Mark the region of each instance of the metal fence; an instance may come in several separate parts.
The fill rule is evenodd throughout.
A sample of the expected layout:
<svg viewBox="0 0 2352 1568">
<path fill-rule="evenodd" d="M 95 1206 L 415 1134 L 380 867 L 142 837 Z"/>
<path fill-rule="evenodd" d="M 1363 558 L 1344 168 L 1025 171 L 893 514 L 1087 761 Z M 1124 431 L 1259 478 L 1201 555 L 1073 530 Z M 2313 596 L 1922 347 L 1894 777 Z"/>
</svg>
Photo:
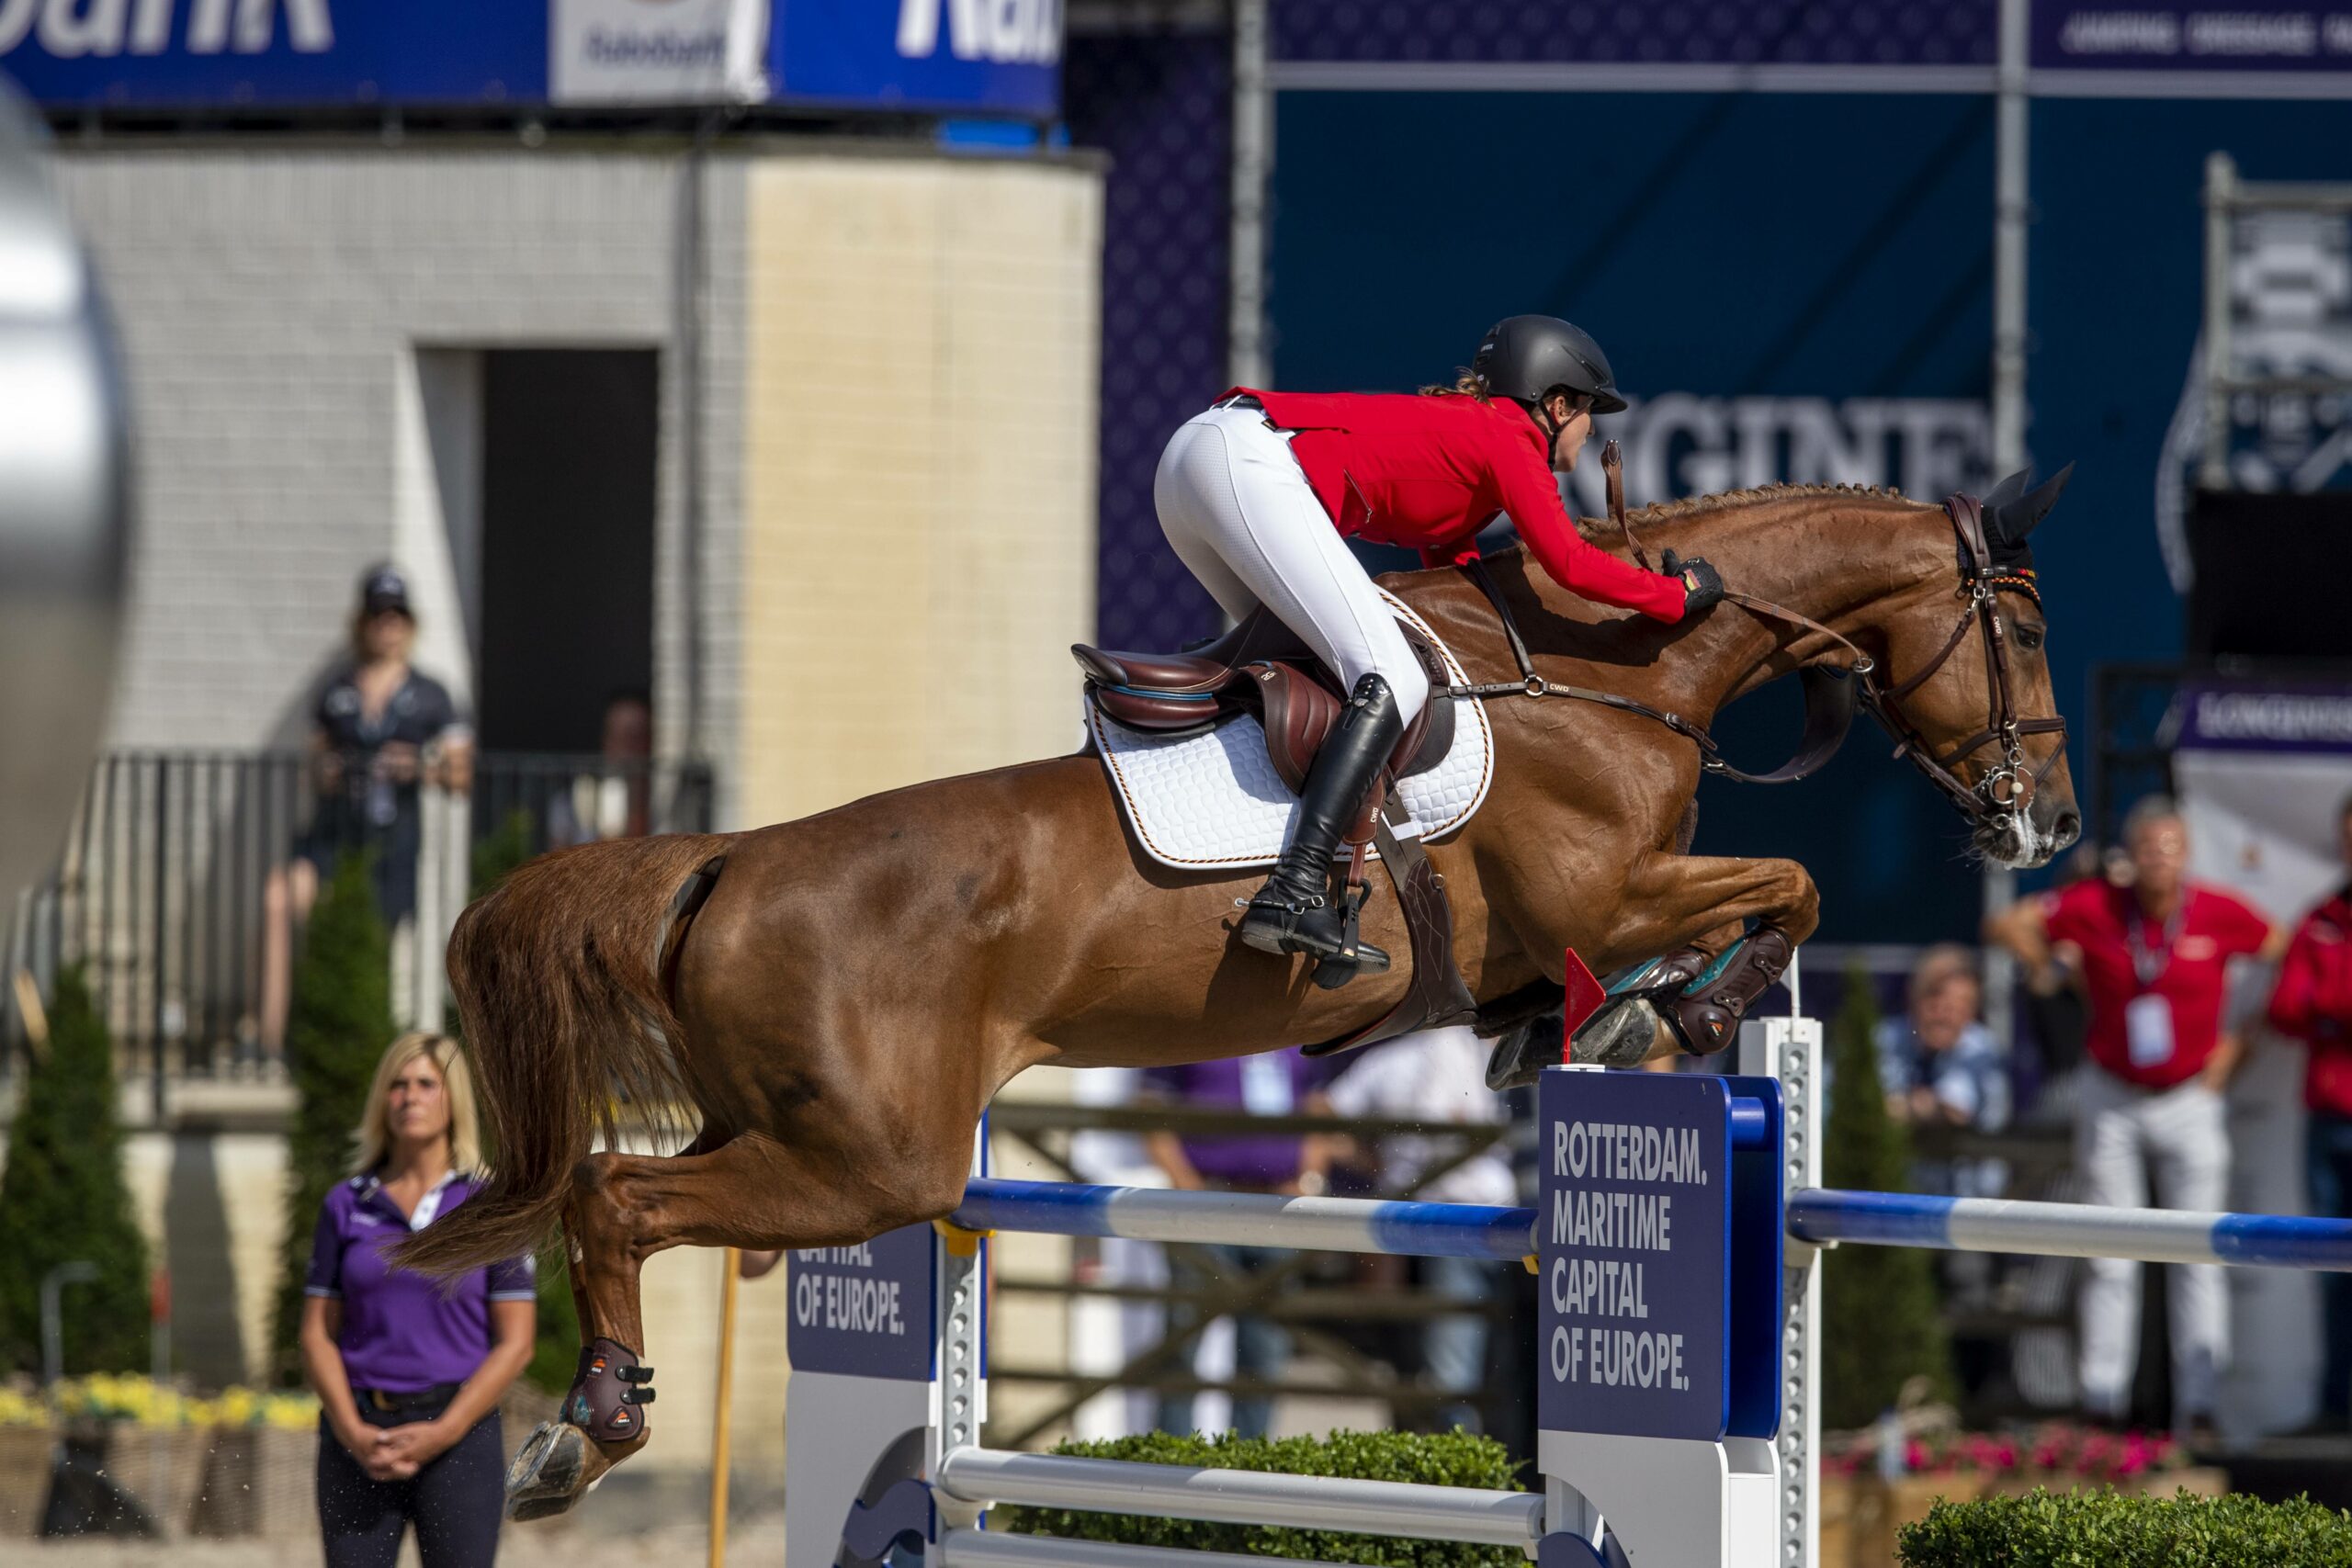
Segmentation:
<svg viewBox="0 0 2352 1568">
<path fill-rule="evenodd" d="M 27 974 L 46 996 L 61 965 L 81 966 L 115 1035 L 120 1077 L 148 1081 L 160 1114 L 168 1081 L 193 1076 L 278 1077 L 287 979 L 316 882 L 350 852 L 371 856 L 379 905 L 393 919 L 395 1011 L 404 1021 L 437 1024 L 443 1016 L 442 953 L 447 931 L 481 875 L 558 845 L 648 832 L 709 829 L 714 784 L 707 765 L 609 761 L 595 756 L 482 753 L 455 778 L 430 755 L 407 782 L 311 751 L 134 751 L 110 753 L 96 765 L 54 876 L 0 905 L 0 967 L 10 979 Z M 0 1075 L 13 1071 L 27 1026 L 18 987 L 0 985 Z"/>
</svg>

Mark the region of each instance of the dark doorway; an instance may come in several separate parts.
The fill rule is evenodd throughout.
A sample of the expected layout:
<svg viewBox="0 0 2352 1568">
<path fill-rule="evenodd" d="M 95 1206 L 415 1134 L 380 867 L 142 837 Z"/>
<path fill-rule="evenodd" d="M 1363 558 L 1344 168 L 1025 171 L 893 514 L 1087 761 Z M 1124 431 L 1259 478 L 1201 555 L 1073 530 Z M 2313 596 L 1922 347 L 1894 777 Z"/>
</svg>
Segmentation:
<svg viewBox="0 0 2352 1568">
<path fill-rule="evenodd" d="M 490 751 L 595 752 L 600 746 L 604 708 L 614 694 L 651 688 L 659 359 L 654 351 L 507 350 L 484 355 L 480 745 Z"/>
</svg>

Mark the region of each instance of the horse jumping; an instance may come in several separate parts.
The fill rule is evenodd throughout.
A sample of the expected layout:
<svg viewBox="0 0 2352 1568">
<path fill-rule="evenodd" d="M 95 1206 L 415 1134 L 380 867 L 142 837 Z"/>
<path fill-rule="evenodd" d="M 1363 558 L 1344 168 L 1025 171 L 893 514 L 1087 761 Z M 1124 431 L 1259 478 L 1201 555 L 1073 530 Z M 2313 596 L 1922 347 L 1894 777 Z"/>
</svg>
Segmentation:
<svg viewBox="0 0 2352 1568">
<path fill-rule="evenodd" d="M 1307 964 L 1241 947 L 1231 935 L 1252 877 L 1170 872 L 1133 847 L 1098 759 L 1083 753 L 914 786 L 752 832 L 605 841 L 528 863 L 464 912 L 448 962 L 497 1154 L 487 1187 L 397 1254 L 403 1266 L 452 1274 L 565 1234 L 586 1348 L 561 1420 L 533 1435 L 508 1482 L 515 1517 L 560 1511 L 646 1438 L 639 1269 L 650 1255 L 678 1245 L 764 1248 L 847 1245 L 952 1213 L 964 1194 L 976 1124 L 998 1088 L 1027 1066 L 1174 1064 L 1338 1037 L 1384 1015 L 1412 982 L 1407 966 L 1330 991 L 1311 984 Z M 1975 851 L 2013 867 L 2043 864 L 2080 829 L 2030 571 L 2016 565 L 2055 487 L 2026 496 L 1951 510 L 1871 490 L 1788 486 L 1667 504 L 1633 514 L 1644 536 L 1719 563 L 1726 578 L 1802 619 L 1719 611 L 1673 626 L 1580 601 L 1507 551 L 1493 572 L 1544 683 L 1603 689 L 1702 728 L 1737 697 L 1793 671 L 1869 658 L 1864 699 L 1970 818 Z M 1655 717 L 1587 702 L 1534 700 L 1492 697 L 1495 778 L 1483 809 L 1429 855 L 1446 883 L 1462 977 L 1491 1023 L 1564 982 L 1569 949 L 1600 973 L 1669 954 L 1702 965 L 1754 931 L 1801 943 L 1816 926 L 1817 892 L 1803 866 L 1783 859 L 1687 855 L 1702 750 Z M 1385 579 L 1482 682 L 1510 677 L 1515 659 L 1495 609 L 1466 575 L 1448 569 Z M 675 1148 L 670 1156 L 612 1153 L 618 1095 Z M 1408 942 L 1395 898 L 1372 899 L 1363 936 L 1400 954 Z"/>
</svg>

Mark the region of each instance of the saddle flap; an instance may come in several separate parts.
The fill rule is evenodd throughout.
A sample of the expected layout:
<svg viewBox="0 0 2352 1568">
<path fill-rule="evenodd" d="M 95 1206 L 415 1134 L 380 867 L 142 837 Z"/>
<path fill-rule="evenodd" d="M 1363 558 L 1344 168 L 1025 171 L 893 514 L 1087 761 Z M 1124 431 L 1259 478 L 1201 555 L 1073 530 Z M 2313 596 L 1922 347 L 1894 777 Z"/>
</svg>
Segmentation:
<svg viewBox="0 0 2352 1568">
<path fill-rule="evenodd" d="M 1340 698 L 1305 670 L 1286 662 L 1265 662 L 1250 665 L 1245 671 L 1253 682 L 1270 758 L 1279 776 L 1294 795 L 1302 792 L 1314 758 L 1332 728 L 1341 705 Z"/>
<path fill-rule="evenodd" d="M 1272 660 L 1246 667 L 1256 689 L 1271 761 L 1292 793 L 1302 793 L 1308 770 L 1336 721 L 1343 701 L 1315 668 L 1287 661 Z M 1385 771 L 1393 778 L 1411 777 L 1435 767 L 1450 753 L 1454 739 L 1454 704 L 1434 694 L 1453 679 L 1437 649 L 1408 624 L 1399 624 L 1431 684 L 1432 695 L 1401 735 Z M 1349 840 L 1355 843 L 1370 831 L 1367 813 L 1363 832 Z M 1374 792 L 1374 800 L 1385 797 L 1383 790 Z"/>
</svg>

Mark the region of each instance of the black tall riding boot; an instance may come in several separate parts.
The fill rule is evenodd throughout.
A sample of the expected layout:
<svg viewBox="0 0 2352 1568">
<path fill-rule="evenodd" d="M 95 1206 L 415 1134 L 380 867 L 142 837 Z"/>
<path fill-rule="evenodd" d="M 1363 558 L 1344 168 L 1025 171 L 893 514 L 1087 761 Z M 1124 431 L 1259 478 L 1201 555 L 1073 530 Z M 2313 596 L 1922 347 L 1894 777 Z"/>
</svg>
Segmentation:
<svg viewBox="0 0 2352 1568">
<path fill-rule="evenodd" d="M 1302 795 L 1297 827 L 1291 842 L 1241 920 L 1238 935 L 1245 944 L 1272 953 L 1307 953 L 1320 962 L 1342 952 L 1346 940 L 1346 917 L 1329 895 L 1330 869 L 1345 834 L 1401 736 L 1405 724 L 1386 681 L 1375 674 L 1362 677 L 1311 767 Z"/>
</svg>

